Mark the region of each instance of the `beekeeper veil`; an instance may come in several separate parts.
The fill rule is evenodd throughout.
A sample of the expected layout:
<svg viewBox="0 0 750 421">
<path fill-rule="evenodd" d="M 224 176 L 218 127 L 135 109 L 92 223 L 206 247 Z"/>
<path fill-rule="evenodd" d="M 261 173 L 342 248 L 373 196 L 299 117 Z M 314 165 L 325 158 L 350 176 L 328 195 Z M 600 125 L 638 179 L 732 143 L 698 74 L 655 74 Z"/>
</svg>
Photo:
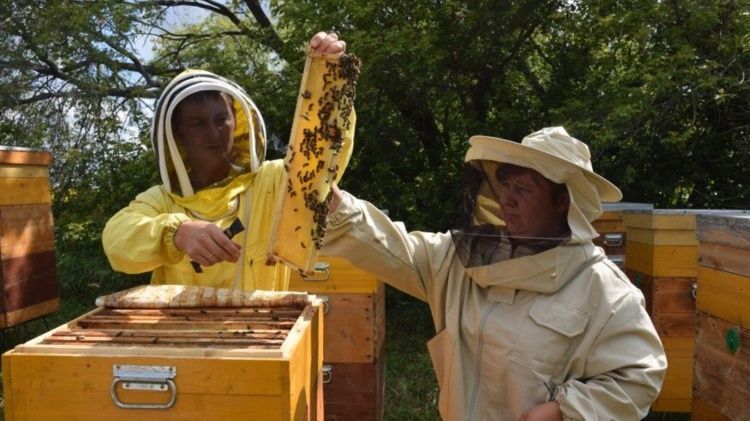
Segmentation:
<svg viewBox="0 0 750 421">
<path fill-rule="evenodd" d="M 524 244 L 530 247 L 549 248 L 565 243 L 583 243 L 595 238 L 599 235 L 590 223 L 602 214 L 602 201 L 615 202 L 621 200 L 622 194 L 617 187 L 593 171 L 589 149 L 586 144 L 572 137 L 561 127 L 550 127 L 530 134 L 519 143 L 503 139 L 484 136 L 475 136 L 470 139 L 470 147 L 465 157 L 462 201 L 458 219 L 451 233 L 459 257 L 466 268 L 491 264 L 509 257 L 508 250 L 514 246 L 514 238 L 506 231 L 500 204 L 499 185 L 503 164 L 509 164 L 534 170 L 552 182 L 566 186 L 570 201 L 567 213 L 567 222 L 570 233 L 564 237 L 546 238 L 524 238 Z"/>
<path fill-rule="evenodd" d="M 153 120 L 151 138 L 153 146 L 159 165 L 159 169 L 162 182 L 167 191 L 178 196 L 187 197 L 194 195 L 195 191 L 190 181 L 185 162 L 185 150 L 175 139 L 172 123 L 172 115 L 180 102 L 192 94 L 203 91 L 216 91 L 225 93 L 231 96 L 236 125 L 233 136 L 234 142 L 231 154 L 232 166 L 235 170 L 228 179 L 218 184 L 228 184 L 233 176 L 244 173 L 253 173 L 258 170 L 265 157 L 266 147 L 266 131 L 264 122 L 259 110 L 244 90 L 233 82 L 207 71 L 195 70 L 187 70 L 175 77 L 166 87 L 158 101 Z"/>
</svg>

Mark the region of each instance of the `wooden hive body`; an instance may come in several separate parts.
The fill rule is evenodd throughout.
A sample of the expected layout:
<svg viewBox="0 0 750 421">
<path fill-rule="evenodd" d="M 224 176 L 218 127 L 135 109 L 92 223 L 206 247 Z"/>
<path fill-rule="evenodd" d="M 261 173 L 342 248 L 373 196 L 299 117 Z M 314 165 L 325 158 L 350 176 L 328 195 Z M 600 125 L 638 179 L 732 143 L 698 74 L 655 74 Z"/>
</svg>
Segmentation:
<svg viewBox="0 0 750 421">
<path fill-rule="evenodd" d="M 700 262 L 697 278 L 697 324 L 695 349 L 693 419 L 730 420 L 749 420 L 750 416 L 750 345 L 750 214 L 722 215 L 698 214 L 696 223 Z"/>
<path fill-rule="evenodd" d="M 624 211 L 638 211 L 636 210 L 648 211 L 653 209 L 653 205 L 643 203 L 621 202 L 615 203 L 603 203 L 603 214 L 592 223 L 593 226 L 601 235 L 593 240 L 596 245 L 602 247 L 609 258 L 620 267 L 623 268 L 625 264 L 625 256 L 627 233 L 623 220 Z"/>
<path fill-rule="evenodd" d="M 3 379 L 5 398 L 5 416 L 7 420 L 157 419 L 162 420 L 322 420 L 322 306 L 319 300 L 313 300 L 304 307 L 266 309 L 262 308 L 124 309 L 114 310 L 99 308 L 17 347 L 3 355 Z M 173 389 L 165 377 L 150 382 L 139 380 L 144 372 L 165 371 L 172 373 Z M 175 401 L 171 407 L 161 409 L 143 408 L 144 405 L 168 405 L 173 396 Z M 141 406 L 137 408 L 123 407 L 119 404 Z"/>
<path fill-rule="evenodd" d="M 664 345 L 669 366 L 659 397 L 652 407 L 654 411 L 677 412 L 689 412 L 691 407 L 695 310 L 694 301 L 691 297 L 692 286 L 697 276 L 697 241 L 695 237 L 695 212 L 681 210 L 651 210 L 653 211 L 626 212 L 624 218 L 627 234 L 626 257 L 626 272 L 633 283 L 644 292 L 648 311 Z"/>
<path fill-rule="evenodd" d="M 20 148 L 0 147 L 0 232 L 0 283 L 4 292 L 0 297 L 0 328 L 9 327 L 56 311 L 59 307 L 57 274 L 54 245 L 54 236 L 50 189 L 49 166 L 53 159 L 49 152 Z"/>
<path fill-rule="evenodd" d="M 692 385 L 694 362 L 694 340 L 696 325 L 695 300 L 695 289 L 699 269 L 698 260 L 698 241 L 696 237 L 696 217 L 699 213 L 726 214 L 731 211 L 712 210 L 656 209 L 649 211 L 625 211 L 623 219 L 627 234 L 626 255 L 626 272 L 633 283 L 643 291 L 648 311 L 664 345 L 669 365 L 661 393 L 653 406 L 654 411 L 675 412 L 691 412 L 693 390 Z"/>
<path fill-rule="evenodd" d="M 325 420 L 379 420 L 383 418 L 385 385 L 384 380 L 385 298 L 385 286 L 372 275 L 357 268 L 342 258 L 318 257 L 318 271 L 307 278 L 293 272 L 289 289 L 314 293 L 327 299 L 327 309 L 325 317 L 324 361 L 326 373 L 325 378 Z"/>
</svg>

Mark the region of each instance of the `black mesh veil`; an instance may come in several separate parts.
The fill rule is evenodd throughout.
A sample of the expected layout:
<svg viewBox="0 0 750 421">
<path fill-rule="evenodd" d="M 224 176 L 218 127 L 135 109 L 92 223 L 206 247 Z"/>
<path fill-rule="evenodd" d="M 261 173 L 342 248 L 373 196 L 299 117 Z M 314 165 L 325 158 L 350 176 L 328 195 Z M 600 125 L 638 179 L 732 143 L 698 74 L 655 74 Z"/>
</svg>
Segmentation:
<svg viewBox="0 0 750 421">
<path fill-rule="evenodd" d="M 500 186 L 501 168 L 504 164 L 496 161 L 484 160 L 470 160 L 464 165 L 462 201 L 454 228 L 450 231 L 459 259 L 466 268 L 492 264 L 513 257 L 518 245 L 513 236 L 507 232 L 503 218 L 501 206 Z M 570 238 L 523 238 L 524 254 L 531 254 L 554 247 Z"/>
<path fill-rule="evenodd" d="M 491 250 L 499 248 L 503 237 L 505 225 L 501 217 L 499 201 L 499 192 L 493 182 L 495 173 L 499 162 L 474 160 L 465 163 L 462 188 L 463 188 L 462 201 L 454 228 L 450 231 L 459 258 L 465 267 L 481 266 L 489 260 L 485 255 Z"/>
</svg>

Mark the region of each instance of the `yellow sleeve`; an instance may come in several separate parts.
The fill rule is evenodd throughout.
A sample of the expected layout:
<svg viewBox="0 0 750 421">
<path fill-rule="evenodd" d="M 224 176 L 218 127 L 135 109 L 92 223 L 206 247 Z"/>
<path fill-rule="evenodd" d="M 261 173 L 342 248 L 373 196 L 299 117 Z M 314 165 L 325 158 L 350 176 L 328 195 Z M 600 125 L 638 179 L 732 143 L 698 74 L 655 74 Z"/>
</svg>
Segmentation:
<svg viewBox="0 0 750 421">
<path fill-rule="evenodd" d="M 155 186 L 140 194 L 125 208 L 116 213 L 107 223 L 102 234 L 102 241 L 104 250 L 113 269 L 121 272 L 133 274 L 151 271 L 160 266 L 175 264 L 184 258 L 184 253 L 178 250 L 174 244 L 173 237 L 178 226 L 183 222 L 191 220 L 184 212 L 170 212 L 170 199 L 161 186 Z"/>
</svg>

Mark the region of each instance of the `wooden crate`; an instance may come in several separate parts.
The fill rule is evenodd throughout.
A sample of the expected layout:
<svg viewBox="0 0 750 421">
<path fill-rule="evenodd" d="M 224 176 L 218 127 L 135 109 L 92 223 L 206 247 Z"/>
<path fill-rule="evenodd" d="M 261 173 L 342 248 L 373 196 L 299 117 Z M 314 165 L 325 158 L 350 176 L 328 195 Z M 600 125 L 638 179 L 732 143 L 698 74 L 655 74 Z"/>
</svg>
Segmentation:
<svg viewBox="0 0 750 421">
<path fill-rule="evenodd" d="M 49 152 L 20 148 L 0 147 L 0 206 L 0 283 L 4 292 L 0 297 L 0 328 L 9 327 L 56 311 L 59 307 L 59 298 L 55 255 L 49 172 L 52 157 Z"/>
<path fill-rule="evenodd" d="M 290 289 L 315 293 L 327 300 L 325 314 L 324 355 L 325 375 L 325 406 L 326 420 L 381 420 L 383 416 L 384 390 L 384 359 L 383 355 L 385 331 L 385 285 L 369 273 L 356 268 L 344 259 L 320 257 L 319 268 L 314 276 L 305 278 L 294 272 L 290 281 Z"/>
<path fill-rule="evenodd" d="M 593 227 L 600 233 L 600 236 L 594 239 L 594 243 L 603 248 L 608 257 L 622 269 L 625 263 L 626 231 L 623 221 L 623 215 L 624 211 L 649 211 L 653 209 L 653 204 L 626 202 L 617 202 L 615 203 L 603 203 L 603 214 L 596 220 L 592 222 Z"/>
<path fill-rule="evenodd" d="M 6 420 L 78 420 L 101 419 L 114 420 L 137 419 L 182 420 L 322 420 L 322 302 L 312 297 L 310 303 L 296 306 L 263 308 L 123 309 L 99 308 L 17 347 L 2 356 Z"/>
<path fill-rule="evenodd" d="M 701 214 L 697 216 L 697 232 L 699 243 L 700 266 L 698 270 L 697 307 L 697 326 L 695 356 L 693 419 L 736 420 L 750 420 L 750 346 L 750 256 L 750 216 L 746 213 L 734 215 Z"/>
</svg>

